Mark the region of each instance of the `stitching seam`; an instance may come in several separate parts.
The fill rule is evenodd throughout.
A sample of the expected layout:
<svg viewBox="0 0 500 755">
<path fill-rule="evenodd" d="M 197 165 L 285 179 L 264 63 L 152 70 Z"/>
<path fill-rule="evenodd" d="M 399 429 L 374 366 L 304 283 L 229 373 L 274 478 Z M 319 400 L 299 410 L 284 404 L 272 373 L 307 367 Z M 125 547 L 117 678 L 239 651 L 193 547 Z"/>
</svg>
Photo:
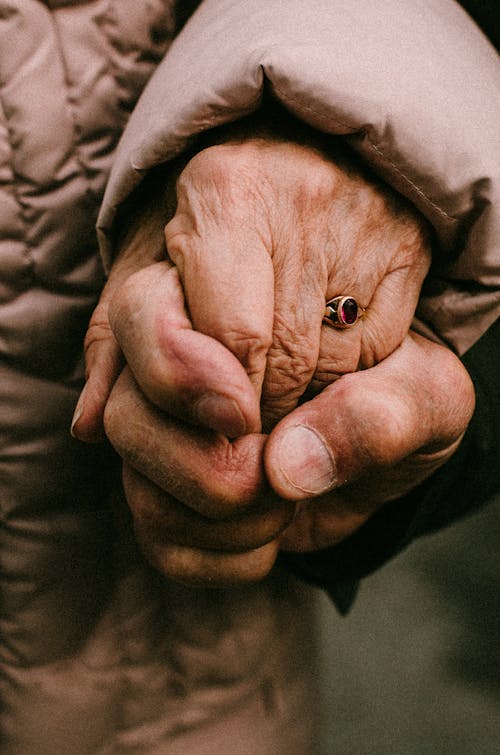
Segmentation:
<svg viewBox="0 0 500 755">
<path fill-rule="evenodd" d="M 402 171 L 390 158 L 385 155 L 375 143 L 371 140 L 369 135 L 365 129 L 366 139 L 372 150 L 404 180 L 417 194 L 422 199 L 436 211 L 439 215 L 455 225 L 459 223 L 458 219 L 450 215 L 427 196 L 423 190 L 419 187 L 406 175 Z M 312 107 L 304 104 L 296 97 L 291 97 L 279 87 L 273 85 L 273 88 L 285 102 L 298 104 L 302 110 L 308 111 L 319 117 L 324 121 L 348 129 L 352 133 L 358 132 L 362 128 L 357 128 L 350 125 L 323 113 Z"/>
<path fill-rule="evenodd" d="M 8 116 L 1 100 L 1 94 L 3 87 L 0 87 L 0 106 L 5 117 L 5 131 L 10 153 L 9 160 L 9 164 L 12 175 L 12 195 L 18 206 L 19 216 L 23 226 L 22 238 L 20 240 L 24 248 L 24 256 L 28 264 L 26 274 L 31 282 L 35 276 L 35 260 L 33 252 L 33 248 L 29 240 L 28 229 L 29 224 L 26 215 L 27 211 L 27 207 L 23 201 L 19 189 L 19 177 L 15 170 L 13 157 L 14 155 L 14 148 L 11 128 L 9 122 Z"/>
</svg>

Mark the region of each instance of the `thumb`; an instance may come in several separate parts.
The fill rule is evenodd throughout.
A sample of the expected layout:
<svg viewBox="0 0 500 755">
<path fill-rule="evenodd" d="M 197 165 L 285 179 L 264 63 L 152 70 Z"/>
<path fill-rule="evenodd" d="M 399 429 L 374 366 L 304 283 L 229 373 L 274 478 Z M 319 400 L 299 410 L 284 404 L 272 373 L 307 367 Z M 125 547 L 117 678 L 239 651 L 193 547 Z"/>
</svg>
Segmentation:
<svg viewBox="0 0 500 755">
<path fill-rule="evenodd" d="M 474 408 L 474 393 L 470 378 L 458 359 L 450 351 L 415 334 L 410 334 L 398 349 L 385 360 L 372 368 L 343 376 L 311 401 L 302 405 L 280 422 L 270 436 L 265 453 L 265 466 L 270 483 L 276 492 L 286 499 L 302 500 L 323 494 L 357 480 L 367 473 L 374 479 L 380 479 L 380 473 L 385 471 L 384 500 L 397 497 L 422 481 L 454 452 L 467 426 Z M 374 498 L 381 491 L 373 491 Z"/>
<path fill-rule="evenodd" d="M 231 352 L 215 339 L 194 330 L 185 307 L 184 294 L 177 271 L 167 262 L 161 262 L 147 267 L 130 277 L 113 298 L 109 310 L 109 321 L 136 382 L 149 401 L 164 412 L 191 424 L 204 426 L 230 437 L 235 437 L 260 430 L 260 419 L 258 399 L 243 366 Z"/>
</svg>

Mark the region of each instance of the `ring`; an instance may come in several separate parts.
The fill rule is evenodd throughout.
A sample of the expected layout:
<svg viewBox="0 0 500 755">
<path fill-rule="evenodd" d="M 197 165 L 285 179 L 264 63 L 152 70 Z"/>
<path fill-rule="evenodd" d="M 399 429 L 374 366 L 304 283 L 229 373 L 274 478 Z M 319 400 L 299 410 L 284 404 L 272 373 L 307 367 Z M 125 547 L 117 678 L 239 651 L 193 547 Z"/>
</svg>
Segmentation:
<svg viewBox="0 0 500 755">
<path fill-rule="evenodd" d="M 359 305 L 354 297 L 350 296 L 338 296 L 326 302 L 323 318 L 323 322 L 331 326 L 342 329 L 352 327 L 364 314 L 366 310 Z"/>
</svg>

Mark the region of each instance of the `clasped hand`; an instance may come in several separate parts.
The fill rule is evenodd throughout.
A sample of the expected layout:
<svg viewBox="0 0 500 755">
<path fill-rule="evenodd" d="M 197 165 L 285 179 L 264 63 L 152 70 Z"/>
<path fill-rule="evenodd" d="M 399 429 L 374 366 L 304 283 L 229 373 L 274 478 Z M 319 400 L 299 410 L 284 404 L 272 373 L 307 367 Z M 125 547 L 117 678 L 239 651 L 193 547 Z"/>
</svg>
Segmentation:
<svg viewBox="0 0 500 755">
<path fill-rule="evenodd" d="M 103 416 L 107 436 L 124 461 L 124 486 L 139 543 L 152 563 L 167 576 L 187 583 L 228 584 L 262 578 L 272 567 L 279 549 L 306 551 L 331 546 L 353 533 L 386 501 L 395 499 L 425 479 L 454 452 L 471 416 L 475 399 L 469 377 L 452 352 L 408 331 L 430 259 L 427 229 L 411 210 L 359 170 L 312 147 L 277 140 L 253 139 L 204 149 L 189 162 L 177 182 L 177 212 L 164 231 L 170 261 L 163 258 L 156 211 L 151 212 L 118 259 L 91 323 L 86 341 L 88 380 L 77 410 L 73 433 L 85 441 L 98 437 Z M 350 329 L 340 330 L 321 324 L 326 300 L 341 294 L 353 295 L 366 310 L 365 316 Z"/>
</svg>

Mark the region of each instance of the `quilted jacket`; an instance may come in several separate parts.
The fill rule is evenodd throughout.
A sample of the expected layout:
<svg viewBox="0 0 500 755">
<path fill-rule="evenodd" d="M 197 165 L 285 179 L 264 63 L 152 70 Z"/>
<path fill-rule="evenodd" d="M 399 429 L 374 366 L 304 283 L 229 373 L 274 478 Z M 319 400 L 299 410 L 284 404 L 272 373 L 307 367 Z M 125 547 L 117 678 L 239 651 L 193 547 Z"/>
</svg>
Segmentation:
<svg viewBox="0 0 500 755">
<path fill-rule="evenodd" d="M 120 492 L 118 463 L 106 446 L 86 447 L 70 438 L 68 427 L 83 380 L 82 339 L 104 279 L 94 228 L 110 169 L 114 165 L 99 223 L 102 252 L 107 265 L 112 260 L 115 211 L 148 169 L 177 155 L 203 130 L 257 109 L 265 83 L 297 115 L 323 131 L 344 134 L 365 158 L 429 217 L 441 240 L 443 255 L 420 313 L 421 329 L 464 353 L 496 318 L 498 303 L 499 190 L 498 185 L 498 59 L 478 30 L 451 0 L 348 2 L 261 0 L 205 0 L 169 46 L 197 2 L 176 3 L 169 0 L 0 0 L 0 699 L 0 750 L 3 755 L 159 755 L 228 753 L 268 755 L 314 753 L 315 657 L 311 591 L 282 567 L 261 584 L 236 590 L 195 591 L 166 582 L 145 564 L 136 549 Z M 117 154 L 115 147 L 132 110 L 134 114 Z M 156 68 L 137 108 L 136 101 Z"/>
<path fill-rule="evenodd" d="M 70 437 L 68 426 L 83 379 L 81 340 L 104 279 L 93 228 L 118 137 L 140 92 L 170 43 L 175 27 L 174 5 L 168 0 L 72 0 L 0 0 L 0 193 L 1 213 L 0 252 L 0 497 L 1 513 L 0 544 L 0 750 L 3 755 L 70 755 L 224 752 L 301 753 L 307 751 L 314 701 L 309 601 L 303 587 L 285 573 L 274 574 L 265 584 L 238 591 L 197 592 L 166 583 L 148 568 L 135 551 L 124 510 L 113 490 L 118 488 L 115 461 L 103 447 L 85 447 Z"/>
</svg>

